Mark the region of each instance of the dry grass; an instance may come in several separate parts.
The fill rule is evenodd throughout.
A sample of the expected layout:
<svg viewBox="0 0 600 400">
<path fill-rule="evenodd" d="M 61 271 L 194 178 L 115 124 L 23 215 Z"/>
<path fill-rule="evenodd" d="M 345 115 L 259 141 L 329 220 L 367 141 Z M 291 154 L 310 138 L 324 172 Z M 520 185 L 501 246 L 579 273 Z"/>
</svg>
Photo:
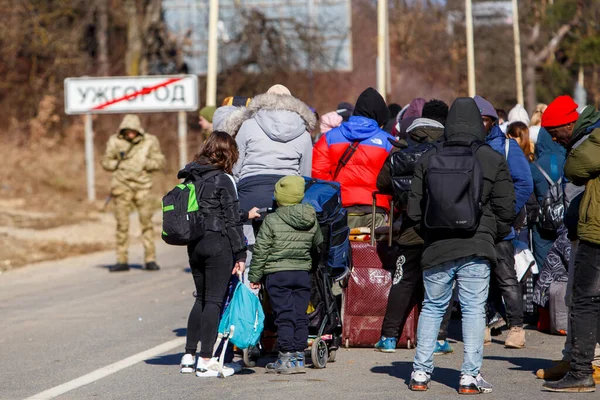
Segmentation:
<svg viewBox="0 0 600 400">
<path fill-rule="evenodd" d="M 0 271 L 4 271 L 10 269 L 31 263 L 45 261 L 60 259 L 69 256 L 73 256 L 106 250 L 110 247 L 110 245 L 101 243 L 85 244 L 69 244 L 59 241 L 45 241 L 43 242 L 19 239 L 8 235 L 0 233 Z"/>
</svg>

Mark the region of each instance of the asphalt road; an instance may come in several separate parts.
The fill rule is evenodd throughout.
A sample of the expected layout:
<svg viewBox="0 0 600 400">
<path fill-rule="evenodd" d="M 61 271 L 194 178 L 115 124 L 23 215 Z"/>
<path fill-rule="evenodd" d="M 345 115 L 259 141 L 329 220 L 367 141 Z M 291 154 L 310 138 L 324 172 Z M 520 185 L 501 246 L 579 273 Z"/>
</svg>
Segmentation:
<svg viewBox="0 0 600 400">
<path fill-rule="evenodd" d="M 310 370 L 303 376 L 278 377 L 265 374 L 263 368 L 258 367 L 226 379 L 204 378 L 179 374 L 178 364 L 182 355 L 187 317 L 192 304 L 193 283 L 187 265 L 185 249 L 166 246 L 161 243 L 158 248 L 159 262 L 164 269 L 155 273 L 134 269 L 127 273 L 109 274 L 105 267 L 115 260 L 112 251 L 29 266 L 0 275 L 0 399 L 24 399 L 60 386 L 65 392 L 54 398 L 61 399 L 279 399 L 428 399 L 455 398 L 461 360 L 462 342 L 453 343 L 455 354 L 436 357 L 436 369 L 430 391 L 426 393 L 412 393 L 406 387 L 415 350 L 403 350 L 391 355 L 377 353 L 370 349 L 339 350 L 337 361 L 323 370 Z M 561 395 L 541 392 L 541 382 L 532 374 L 537 368 L 552 365 L 550 360 L 559 358 L 564 338 L 542 334 L 530 329 L 527 334 L 527 349 L 507 350 L 501 345 L 502 335 L 485 349 L 483 374 L 494 387 L 494 392 L 483 396 L 492 399 L 562 398 L 600 399 L 600 394 Z M 132 250 L 131 262 L 141 262 L 141 247 L 136 245 Z M 82 386 L 70 382 L 87 374 L 90 382 Z M 453 338 L 460 339 L 459 321 L 453 321 Z M 167 349 L 140 354 L 165 343 Z"/>
</svg>

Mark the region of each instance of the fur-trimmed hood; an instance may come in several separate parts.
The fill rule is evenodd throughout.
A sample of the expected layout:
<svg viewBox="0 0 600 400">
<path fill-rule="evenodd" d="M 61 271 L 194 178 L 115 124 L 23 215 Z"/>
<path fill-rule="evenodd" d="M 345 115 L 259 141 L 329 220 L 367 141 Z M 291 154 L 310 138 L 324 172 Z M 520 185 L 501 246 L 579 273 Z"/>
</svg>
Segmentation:
<svg viewBox="0 0 600 400">
<path fill-rule="evenodd" d="M 230 114 L 221 126 L 221 130 L 225 131 L 235 137 L 243 123 L 248 120 L 254 118 L 263 131 L 273 140 L 283 142 L 287 142 L 298 137 L 307 131 L 312 131 L 316 125 L 316 118 L 313 112 L 301 101 L 291 96 L 266 93 L 253 98 L 249 106 L 245 108 L 240 108 Z"/>
</svg>

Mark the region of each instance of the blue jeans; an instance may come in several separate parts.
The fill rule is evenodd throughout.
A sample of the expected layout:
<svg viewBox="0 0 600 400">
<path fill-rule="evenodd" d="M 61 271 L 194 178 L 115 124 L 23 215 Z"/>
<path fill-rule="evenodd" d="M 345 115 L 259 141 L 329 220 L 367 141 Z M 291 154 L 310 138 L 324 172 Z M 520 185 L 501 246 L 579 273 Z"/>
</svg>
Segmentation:
<svg viewBox="0 0 600 400">
<path fill-rule="evenodd" d="M 433 364 L 434 350 L 438 334 L 443 317 L 452 296 L 452 280 L 457 279 L 459 297 L 462 313 L 462 318 L 464 349 L 464 359 L 461 370 L 464 375 L 477 376 L 481 369 L 483 357 L 484 332 L 486 324 L 485 306 L 488 296 L 490 273 L 490 264 L 485 258 L 471 256 L 445 263 L 424 271 L 423 275 L 425 291 L 425 298 L 419 320 L 417 338 L 417 348 L 413 367 L 415 371 L 424 371 L 431 374 L 434 368 Z"/>
</svg>

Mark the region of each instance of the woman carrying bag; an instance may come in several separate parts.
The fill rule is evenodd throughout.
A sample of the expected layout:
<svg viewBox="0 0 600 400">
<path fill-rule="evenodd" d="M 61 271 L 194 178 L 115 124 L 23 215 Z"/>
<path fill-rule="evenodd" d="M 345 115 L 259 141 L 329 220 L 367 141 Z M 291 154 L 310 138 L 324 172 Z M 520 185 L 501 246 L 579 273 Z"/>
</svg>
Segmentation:
<svg viewBox="0 0 600 400">
<path fill-rule="evenodd" d="M 194 161 L 179 172 L 178 178 L 188 180 L 203 181 L 202 188 L 197 192 L 199 210 L 204 214 L 205 234 L 198 240 L 187 245 L 190 265 L 196 289 L 196 299 L 188 319 L 186 348 L 181 363 L 181 373 L 195 373 L 200 377 L 219 376 L 219 361 L 212 357 L 223 303 L 231 275 L 245 272 L 246 244 L 242 228 L 242 215 L 233 178 L 229 175 L 238 158 L 238 150 L 235 140 L 227 133 L 215 131 L 208 137 Z M 222 372 L 225 377 L 234 374 L 233 368 L 224 367 Z M 202 343 L 197 356 L 198 341 Z"/>
</svg>

